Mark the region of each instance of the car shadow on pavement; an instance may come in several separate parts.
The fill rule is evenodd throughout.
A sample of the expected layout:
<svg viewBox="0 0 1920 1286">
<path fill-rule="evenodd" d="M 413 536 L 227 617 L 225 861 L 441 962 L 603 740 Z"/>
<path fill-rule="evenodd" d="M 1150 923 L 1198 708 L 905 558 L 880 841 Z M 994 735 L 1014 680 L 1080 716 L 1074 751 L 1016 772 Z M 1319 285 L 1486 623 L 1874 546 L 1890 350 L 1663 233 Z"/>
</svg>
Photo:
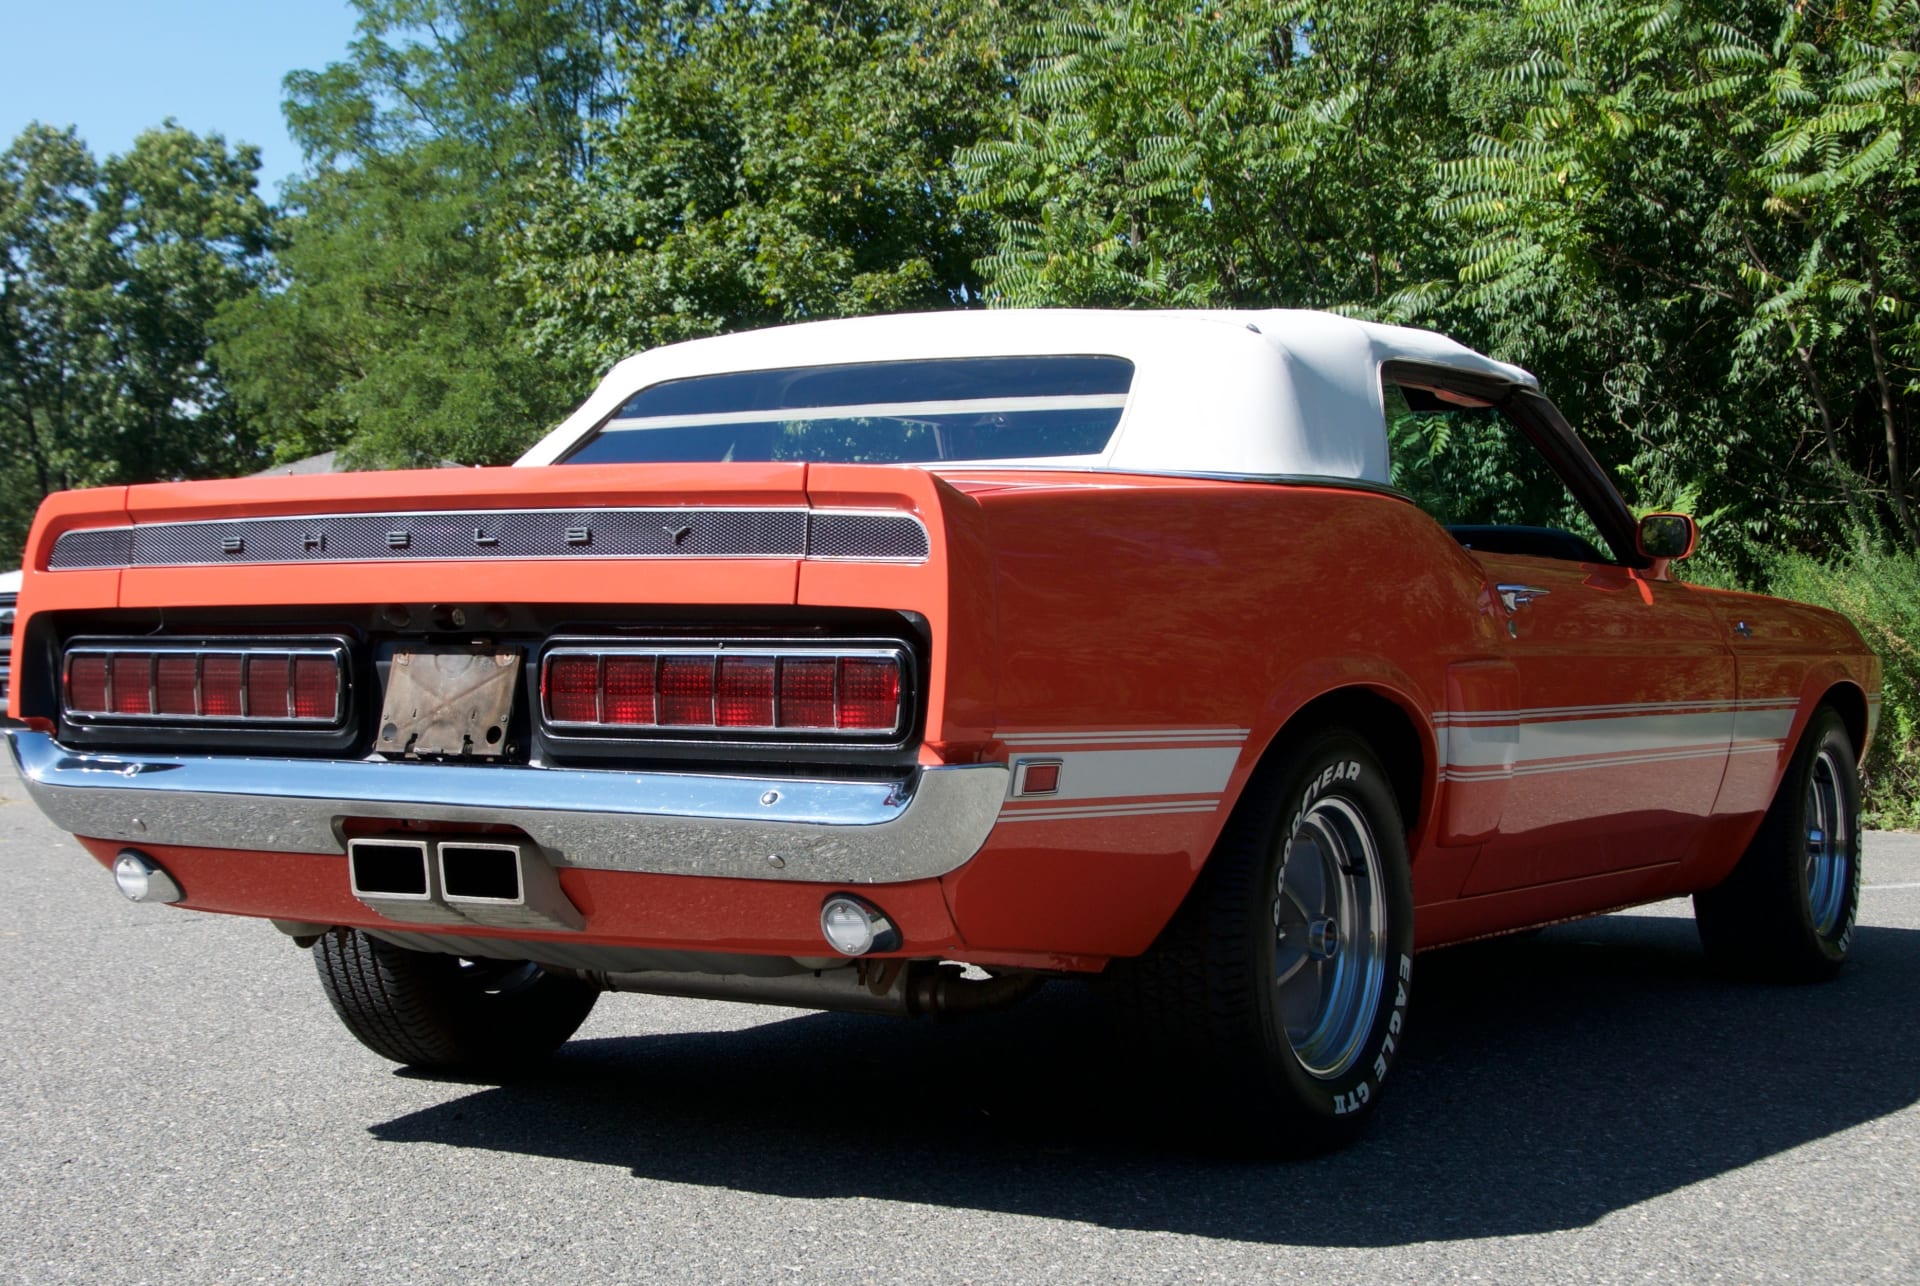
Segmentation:
<svg viewBox="0 0 1920 1286">
<path fill-rule="evenodd" d="M 1708 972 L 1688 918 L 1620 915 L 1420 957 L 1416 1028 L 1369 1134 L 1335 1156 L 1281 1163 L 1221 1159 L 1185 1142 L 1152 1086 L 1114 1071 L 1127 1063 L 1085 987 L 1057 984 L 1017 1010 L 946 1026 L 814 1013 L 741 1030 L 574 1042 L 539 1079 L 479 1090 L 371 1128 L 376 1139 L 481 1148 L 622 1167 L 642 1178 L 795 1197 L 887 1199 L 1268 1243 L 1363 1247 L 1532 1233 L 1583 1226 L 1628 1206 L 1889 1114 L 1920 1100 L 1920 1046 L 1911 1037 L 1912 979 L 1920 976 L 1920 931 L 1863 927 L 1842 978 L 1820 987 L 1744 986 Z"/>
</svg>

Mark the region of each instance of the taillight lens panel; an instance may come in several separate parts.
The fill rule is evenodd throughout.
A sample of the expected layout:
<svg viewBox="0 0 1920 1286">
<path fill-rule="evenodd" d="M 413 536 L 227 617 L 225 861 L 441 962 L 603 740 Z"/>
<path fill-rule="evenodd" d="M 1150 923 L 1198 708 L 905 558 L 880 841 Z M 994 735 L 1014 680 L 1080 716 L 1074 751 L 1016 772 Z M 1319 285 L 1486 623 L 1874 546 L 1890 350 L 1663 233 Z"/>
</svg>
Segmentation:
<svg viewBox="0 0 1920 1286">
<path fill-rule="evenodd" d="M 157 640 L 143 639 L 78 639 L 65 650 L 62 669 L 62 711 L 66 721 L 79 726 L 96 725 L 313 729 L 338 729 L 345 723 L 350 680 L 345 643 L 329 639 L 312 642 L 282 639 Z"/>
<path fill-rule="evenodd" d="M 912 721 L 912 661 L 906 646 L 887 640 L 691 643 L 682 641 L 556 640 L 541 657 L 540 714 L 551 735 L 644 741 L 670 739 L 900 743 Z"/>
</svg>

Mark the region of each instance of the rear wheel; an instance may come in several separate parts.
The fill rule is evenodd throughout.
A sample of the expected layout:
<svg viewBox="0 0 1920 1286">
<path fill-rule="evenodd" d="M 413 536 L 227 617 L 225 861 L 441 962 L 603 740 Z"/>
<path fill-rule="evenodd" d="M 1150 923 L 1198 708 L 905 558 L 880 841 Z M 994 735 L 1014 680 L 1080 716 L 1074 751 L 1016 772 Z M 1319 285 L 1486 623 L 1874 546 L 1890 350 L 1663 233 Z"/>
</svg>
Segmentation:
<svg viewBox="0 0 1920 1286">
<path fill-rule="evenodd" d="M 354 1036 L 375 1053 L 400 1064 L 436 1070 L 494 1073 L 523 1069 L 547 1057 L 576 1031 L 597 1001 L 598 991 L 575 979 L 551 974 L 531 962 L 463 958 L 401 949 L 356 929 L 335 928 L 320 938 L 313 951 L 322 986 L 333 1008 Z"/>
<path fill-rule="evenodd" d="M 1403 1036 L 1411 979 L 1412 913 L 1404 829 L 1390 781 L 1365 741 L 1352 732 L 1332 729 L 1309 738 L 1254 782 L 1182 909 L 1148 954 L 1109 969 L 1115 997 L 1187 1076 L 1190 1100 L 1234 1143 L 1264 1150 L 1313 1151 L 1339 1145 L 1354 1135 L 1370 1112 Z"/>
<path fill-rule="evenodd" d="M 1741 976 L 1787 981 L 1818 981 L 1832 977 L 1847 957 L 1857 913 L 1860 884 L 1860 787 L 1853 747 L 1844 723 L 1835 710 L 1823 706 L 1814 714 L 1758 833 L 1734 870 L 1719 887 L 1695 895 L 1696 920 L 1703 945 L 1714 964 Z"/>
</svg>

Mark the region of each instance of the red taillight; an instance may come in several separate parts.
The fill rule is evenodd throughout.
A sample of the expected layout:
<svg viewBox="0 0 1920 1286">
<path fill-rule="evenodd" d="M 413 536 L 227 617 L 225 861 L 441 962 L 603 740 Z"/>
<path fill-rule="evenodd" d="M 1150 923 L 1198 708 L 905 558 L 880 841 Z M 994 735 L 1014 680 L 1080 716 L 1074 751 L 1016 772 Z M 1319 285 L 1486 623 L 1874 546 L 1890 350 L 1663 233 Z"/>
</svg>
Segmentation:
<svg viewBox="0 0 1920 1286">
<path fill-rule="evenodd" d="M 655 722 L 655 660 L 652 656 L 622 657 L 607 657 L 605 664 L 605 723 L 625 725 L 649 725 Z"/>
<path fill-rule="evenodd" d="M 780 668 L 779 725 L 788 728 L 832 729 L 836 726 L 834 702 L 835 684 L 835 661 L 829 658 L 783 658 Z"/>
<path fill-rule="evenodd" d="M 284 655 L 262 655 L 247 657 L 245 675 L 246 710 L 251 718 L 285 719 L 289 712 L 290 658 Z"/>
<path fill-rule="evenodd" d="M 775 660 L 768 657 L 722 657 L 719 662 L 717 692 L 715 704 L 715 723 L 722 727 L 772 727 L 774 722 L 774 682 Z"/>
<path fill-rule="evenodd" d="M 659 722 L 663 725 L 688 726 L 712 726 L 714 722 L 713 697 L 714 658 L 709 656 L 692 657 L 662 657 L 659 674 Z"/>
<path fill-rule="evenodd" d="M 242 657 L 230 654 L 207 655 L 202 661 L 202 711 L 205 716 L 217 718 L 238 718 L 242 713 L 241 693 L 242 687 Z"/>
<path fill-rule="evenodd" d="M 84 655 L 70 658 L 67 679 L 67 707 L 75 712 L 104 713 L 108 711 L 107 690 L 108 663 L 104 655 Z"/>
<path fill-rule="evenodd" d="M 902 652 L 868 645 L 852 656 L 824 648 L 790 653 L 744 643 L 702 650 L 676 644 L 653 651 L 614 645 L 599 651 L 575 644 L 549 654 L 542 672 L 543 713 L 548 724 L 616 729 L 662 728 L 678 733 L 704 729 L 876 736 L 898 732 L 904 723 Z"/>
<path fill-rule="evenodd" d="M 197 658 L 192 655 L 160 655 L 155 662 L 156 713 L 174 715 L 198 715 L 196 696 Z"/>
<path fill-rule="evenodd" d="M 838 727 L 845 729 L 890 729 L 898 722 L 900 679 L 898 663 L 891 659 L 865 658 L 846 658 L 839 661 Z"/>
<path fill-rule="evenodd" d="M 575 723 L 597 723 L 599 716 L 597 698 L 599 679 L 598 659 L 590 656 L 565 656 L 552 659 L 547 666 L 544 685 L 548 717 L 552 721 Z"/>
<path fill-rule="evenodd" d="M 151 714 L 152 710 L 151 697 L 152 655 L 143 653 L 115 655 L 112 659 L 112 713 L 127 715 Z"/>
<path fill-rule="evenodd" d="M 293 718 L 306 720 L 333 719 L 338 709 L 340 676 L 338 667 L 332 657 L 303 655 L 293 657 L 292 669 Z"/>
<path fill-rule="evenodd" d="M 269 721 L 333 725 L 339 723 L 347 681 L 344 651 L 333 647 L 304 647 L 264 642 L 256 647 L 224 641 L 204 648 L 181 644 L 144 648 L 132 641 L 77 645 L 65 659 L 64 712 L 80 719 L 118 719 L 157 723 L 209 720 L 237 722 Z"/>
</svg>

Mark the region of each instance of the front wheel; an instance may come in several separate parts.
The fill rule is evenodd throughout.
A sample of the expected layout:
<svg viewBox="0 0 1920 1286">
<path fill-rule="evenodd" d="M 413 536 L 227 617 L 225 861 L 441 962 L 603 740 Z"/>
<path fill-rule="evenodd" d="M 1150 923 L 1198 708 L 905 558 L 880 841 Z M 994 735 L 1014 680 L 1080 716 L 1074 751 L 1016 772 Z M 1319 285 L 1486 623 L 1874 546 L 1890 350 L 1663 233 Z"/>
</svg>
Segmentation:
<svg viewBox="0 0 1920 1286">
<path fill-rule="evenodd" d="M 1120 1001 L 1198 1081 L 1188 1092 L 1235 1140 L 1266 1150 L 1317 1151 L 1349 1141 L 1370 1113 L 1404 1036 L 1411 981 L 1413 925 L 1405 832 L 1392 785 L 1364 738 L 1338 728 L 1309 737 L 1255 779 L 1182 909 L 1146 957 L 1114 964 L 1112 985 Z"/>
<path fill-rule="evenodd" d="M 1860 786 L 1853 745 L 1842 718 L 1825 705 L 1814 713 L 1758 833 L 1734 870 L 1720 886 L 1695 895 L 1696 923 L 1710 960 L 1735 975 L 1781 981 L 1817 982 L 1834 976 L 1846 959 L 1855 925 L 1860 889 Z"/>
<path fill-rule="evenodd" d="M 375 1053 L 403 1065 L 442 1071 L 495 1074 L 521 1070 L 547 1057 L 582 1025 L 599 993 L 579 980 L 549 973 L 531 962 L 464 958 L 403 949 L 355 929 L 336 928 L 323 935 L 312 949 L 322 986 L 334 1010 L 353 1035 Z"/>
</svg>

